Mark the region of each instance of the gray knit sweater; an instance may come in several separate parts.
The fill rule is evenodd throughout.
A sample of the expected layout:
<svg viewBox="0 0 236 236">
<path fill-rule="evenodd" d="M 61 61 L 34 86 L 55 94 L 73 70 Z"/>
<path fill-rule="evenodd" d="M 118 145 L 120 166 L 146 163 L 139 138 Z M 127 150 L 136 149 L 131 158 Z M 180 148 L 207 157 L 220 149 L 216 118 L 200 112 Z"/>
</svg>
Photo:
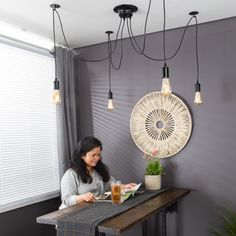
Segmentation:
<svg viewBox="0 0 236 236">
<path fill-rule="evenodd" d="M 92 183 L 88 184 L 89 183 L 83 183 L 76 173 L 72 168 L 71 168 L 66 171 L 61 181 L 61 199 L 62 203 L 60 207 L 60 209 L 76 204 L 76 199 L 77 195 L 83 194 L 88 192 L 92 192 L 95 196 L 98 196 L 106 191 L 110 191 L 110 183 L 115 179 L 111 176 L 109 183 L 104 183 L 101 176 L 94 170 L 92 176 Z"/>
</svg>

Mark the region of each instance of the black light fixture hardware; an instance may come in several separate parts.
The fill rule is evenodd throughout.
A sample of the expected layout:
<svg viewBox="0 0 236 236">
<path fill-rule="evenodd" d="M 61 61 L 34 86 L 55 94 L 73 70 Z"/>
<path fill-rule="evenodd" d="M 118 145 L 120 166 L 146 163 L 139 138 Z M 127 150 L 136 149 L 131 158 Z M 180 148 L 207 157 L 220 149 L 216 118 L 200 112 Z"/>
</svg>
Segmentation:
<svg viewBox="0 0 236 236">
<path fill-rule="evenodd" d="M 133 15 L 133 13 L 137 12 L 138 8 L 136 6 L 132 5 L 125 4 L 117 6 L 113 9 L 119 16 L 123 22 L 123 26 L 125 22 L 125 20 L 127 24 L 127 28 L 132 47 L 139 54 L 149 59 L 150 60 L 164 62 L 164 65 L 162 69 L 162 81 L 161 90 L 162 94 L 167 95 L 171 94 L 172 90 L 169 77 L 169 68 L 167 65 L 167 61 L 174 58 L 178 53 L 182 45 L 183 41 L 187 28 L 192 20 L 197 17 L 195 15 L 199 13 L 195 11 L 191 12 L 191 17 L 188 22 L 183 31 L 183 32 L 179 45 L 173 54 L 174 55 L 167 56 L 166 53 L 166 11 L 165 0 L 163 0 L 163 58 L 155 58 L 150 56 L 145 53 L 146 41 L 146 31 L 148 18 L 151 5 L 151 0 L 149 0 L 149 3 L 146 17 L 145 21 L 144 32 L 143 42 L 142 47 L 140 46 L 135 37 L 133 33 L 132 28 L 131 19 Z M 122 60 L 123 55 L 121 52 L 120 65 Z M 114 67 L 112 57 L 111 58 L 111 62 L 114 69 Z M 121 41 L 122 44 L 122 37 L 120 37 Z M 119 64 L 118 69 L 121 68 Z M 122 33 L 123 31 L 123 27 L 122 28 Z"/>
<path fill-rule="evenodd" d="M 132 14 L 138 11 L 138 9 L 135 5 L 127 4 L 123 4 L 121 5 L 116 6 L 113 10 L 114 10 L 114 12 L 118 13 L 120 17 L 121 18 L 125 19 L 126 18 L 130 18 L 134 15 Z"/>
<path fill-rule="evenodd" d="M 197 74 L 197 80 L 195 84 L 195 92 L 194 103 L 197 105 L 203 104 L 202 103 L 201 86 L 199 80 L 199 65 L 198 48 L 198 25 L 197 16 L 199 12 L 197 11 L 193 11 L 188 14 L 194 17 L 196 23 L 195 26 L 195 52 L 196 58 Z"/>
<path fill-rule="evenodd" d="M 50 7 L 54 10 L 61 7 L 60 6 L 59 4 L 58 4 L 51 4 Z"/>
<path fill-rule="evenodd" d="M 108 101 L 108 107 L 107 107 L 109 111 L 113 111 L 114 107 L 113 102 L 113 94 L 111 90 L 111 48 L 110 35 L 114 32 L 112 31 L 106 31 L 105 33 L 107 34 L 108 40 L 108 62 L 109 74 L 108 78 L 109 80 L 109 84 Z"/>
<path fill-rule="evenodd" d="M 166 64 L 164 64 L 164 67 L 162 69 L 163 75 L 163 79 L 165 77 L 169 77 L 169 66 L 168 68 Z"/>
<path fill-rule="evenodd" d="M 198 24 L 197 19 L 198 11 L 193 11 L 188 14 L 191 16 L 183 30 L 179 43 L 176 49 L 172 55 L 166 55 L 166 11 L 165 0 L 163 0 L 163 57 L 159 57 L 159 58 L 148 55 L 145 51 L 146 45 L 147 27 L 149 14 L 151 7 L 152 0 L 149 0 L 145 21 L 143 35 L 143 40 L 141 44 L 137 41 L 132 29 L 132 21 L 134 13 L 138 12 L 138 7 L 134 5 L 130 4 L 125 4 L 119 5 L 113 8 L 113 11 L 119 15 L 120 19 L 119 25 L 117 30 L 115 39 L 113 44 L 111 47 L 111 42 L 110 35 L 114 32 L 110 31 L 105 32 L 108 36 L 108 54 L 102 58 L 98 59 L 90 59 L 78 58 L 78 60 L 88 62 L 100 62 L 108 60 L 109 64 L 109 87 L 108 98 L 112 103 L 112 111 L 113 107 L 113 95 L 111 89 L 111 67 L 116 70 L 118 70 L 121 68 L 123 59 L 123 35 L 125 24 L 126 23 L 127 30 L 132 47 L 138 54 L 150 60 L 160 62 L 164 62 L 164 65 L 162 69 L 162 83 L 161 92 L 166 95 L 170 94 L 172 91 L 169 78 L 169 68 L 167 62 L 172 59 L 177 55 L 181 48 L 188 27 L 194 18 L 195 19 L 196 31 L 196 52 L 197 74 L 197 81 L 195 85 L 195 104 L 201 104 L 202 102 L 200 91 L 199 74 L 198 48 L 198 44 L 197 40 L 198 36 Z M 60 16 L 56 9 L 60 7 L 58 4 L 51 4 L 50 6 L 57 14 L 60 22 L 61 30 L 67 47 L 73 54 L 73 50 L 71 50 L 66 40 Z M 118 41 L 119 40 L 120 55 L 119 56 L 118 64 L 115 65 L 113 61 L 114 52 L 118 49 Z M 60 86 L 55 78 L 55 87 Z"/>
<path fill-rule="evenodd" d="M 169 68 L 166 63 L 164 63 L 164 67 L 162 69 L 162 80 L 161 93 L 164 95 L 170 95 L 172 91 L 169 79 Z"/>
<path fill-rule="evenodd" d="M 170 95 L 172 92 L 171 86 L 169 78 L 169 67 L 167 66 L 166 51 L 166 13 L 165 0 L 163 0 L 163 45 L 164 67 L 162 69 L 163 73 L 162 80 L 161 93 L 165 95 Z"/>
<path fill-rule="evenodd" d="M 192 11 L 188 13 L 190 14 L 188 15 L 195 16 L 199 14 L 199 12 L 197 11 Z"/>
<path fill-rule="evenodd" d="M 56 45 L 55 28 L 55 12 L 57 8 L 60 8 L 60 5 L 56 4 L 51 4 L 50 7 L 52 8 L 53 12 L 53 37 L 54 45 L 52 53 L 54 55 L 55 65 L 55 75 L 54 86 L 53 97 L 53 101 L 55 104 L 59 104 L 61 103 L 61 99 L 60 92 L 59 82 L 57 78 L 57 66 L 56 49 Z"/>
</svg>

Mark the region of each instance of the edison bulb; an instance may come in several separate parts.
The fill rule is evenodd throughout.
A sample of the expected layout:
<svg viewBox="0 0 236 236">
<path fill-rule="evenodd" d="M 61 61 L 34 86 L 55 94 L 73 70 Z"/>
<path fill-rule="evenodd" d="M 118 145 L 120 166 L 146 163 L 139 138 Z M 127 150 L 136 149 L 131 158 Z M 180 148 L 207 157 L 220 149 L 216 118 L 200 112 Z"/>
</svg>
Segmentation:
<svg viewBox="0 0 236 236">
<path fill-rule="evenodd" d="M 54 90 L 53 93 L 53 103 L 56 104 L 60 104 L 61 102 L 60 90 Z"/>
<path fill-rule="evenodd" d="M 114 99 L 108 99 L 108 110 L 112 111 L 114 109 L 113 100 Z"/>
<path fill-rule="evenodd" d="M 165 95 L 169 95 L 173 92 L 172 91 L 169 78 L 166 78 L 166 77 L 162 79 L 161 93 Z"/>
<path fill-rule="evenodd" d="M 202 97 L 200 91 L 196 91 L 195 94 L 195 96 L 194 103 L 198 105 L 202 104 Z"/>
</svg>

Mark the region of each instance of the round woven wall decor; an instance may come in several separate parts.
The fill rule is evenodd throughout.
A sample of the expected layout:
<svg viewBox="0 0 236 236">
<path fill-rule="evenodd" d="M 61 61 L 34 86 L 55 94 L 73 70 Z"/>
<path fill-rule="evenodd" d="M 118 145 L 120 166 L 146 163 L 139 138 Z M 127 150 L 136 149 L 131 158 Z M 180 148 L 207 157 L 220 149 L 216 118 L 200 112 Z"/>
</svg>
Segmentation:
<svg viewBox="0 0 236 236">
<path fill-rule="evenodd" d="M 192 120 L 190 112 L 187 106 L 180 98 L 173 94 L 165 96 L 159 92 L 153 92 L 140 99 L 133 109 L 130 120 L 130 130 L 133 141 L 141 151 L 148 155 L 152 155 L 152 152 L 157 151 L 157 157 L 164 158 L 172 156 L 179 152 L 187 143 L 191 135 L 192 129 Z"/>
</svg>

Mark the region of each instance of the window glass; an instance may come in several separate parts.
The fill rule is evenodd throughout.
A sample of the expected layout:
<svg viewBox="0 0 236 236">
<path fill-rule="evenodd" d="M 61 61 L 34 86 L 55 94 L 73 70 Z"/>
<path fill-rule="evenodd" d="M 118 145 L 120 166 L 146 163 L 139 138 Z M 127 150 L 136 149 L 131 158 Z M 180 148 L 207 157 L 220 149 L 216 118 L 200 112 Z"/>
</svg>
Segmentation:
<svg viewBox="0 0 236 236">
<path fill-rule="evenodd" d="M 52 94 L 54 75 L 54 59 L 49 55 L 44 55 L 35 51 L 30 51 L 0 42 L 0 144 L 0 212 L 6 211 L 15 208 L 51 198 L 59 195 L 59 185 L 60 187 L 58 162 L 57 143 L 56 108 L 52 101 Z"/>
</svg>

